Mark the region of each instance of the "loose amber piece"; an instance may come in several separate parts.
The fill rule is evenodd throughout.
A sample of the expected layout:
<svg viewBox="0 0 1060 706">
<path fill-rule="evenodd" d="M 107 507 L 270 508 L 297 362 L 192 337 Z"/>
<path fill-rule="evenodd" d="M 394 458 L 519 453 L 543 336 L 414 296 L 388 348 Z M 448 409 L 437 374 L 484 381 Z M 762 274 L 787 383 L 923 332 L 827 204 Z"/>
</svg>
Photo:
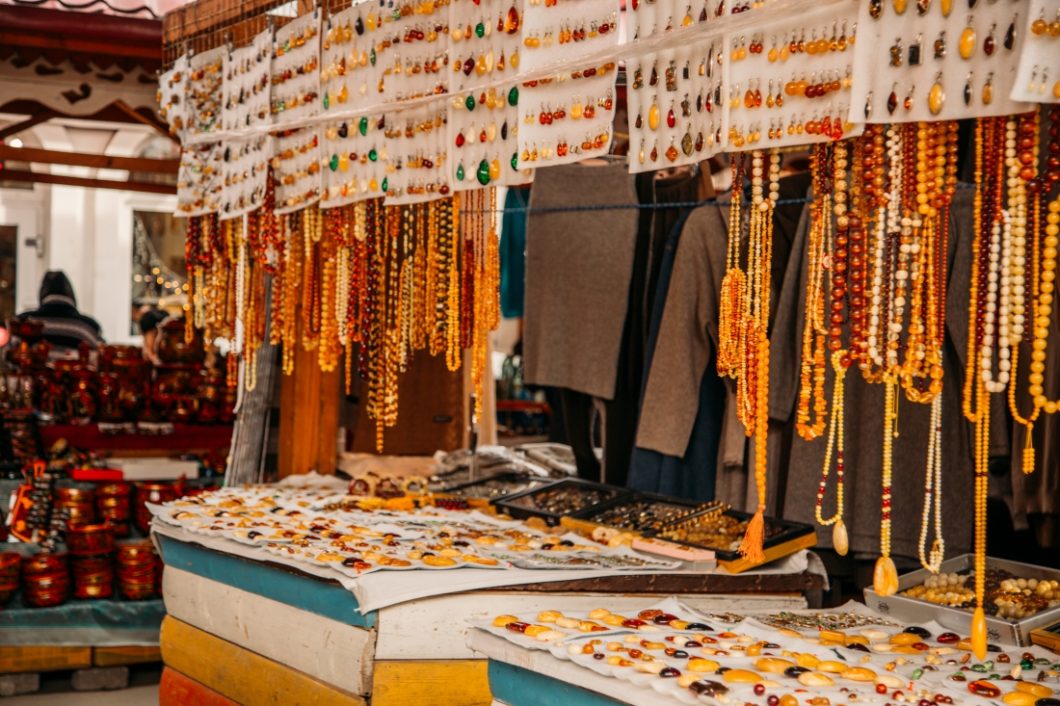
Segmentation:
<svg viewBox="0 0 1060 706">
<path fill-rule="evenodd" d="M 968 683 L 968 690 L 973 694 L 987 698 L 998 698 L 1001 694 L 1001 689 L 989 681 L 981 680 L 976 680 Z"/>
<path fill-rule="evenodd" d="M 722 678 L 726 681 L 732 683 L 757 683 L 762 681 L 762 677 L 756 673 L 748 670 L 736 669 L 731 669 L 723 673 Z"/>
</svg>

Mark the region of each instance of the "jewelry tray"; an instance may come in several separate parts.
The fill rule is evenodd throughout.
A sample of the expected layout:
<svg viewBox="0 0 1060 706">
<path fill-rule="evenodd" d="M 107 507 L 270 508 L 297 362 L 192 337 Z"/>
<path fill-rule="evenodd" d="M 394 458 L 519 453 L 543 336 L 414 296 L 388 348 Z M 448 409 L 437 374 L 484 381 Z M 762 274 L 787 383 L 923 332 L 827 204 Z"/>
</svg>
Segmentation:
<svg viewBox="0 0 1060 706">
<path fill-rule="evenodd" d="M 517 519 L 540 518 L 551 526 L 558 525 L 563 517 L 593 510 L 606 503 L 622 498 L 627 498 L 633 493 L 625 489 L 578 479 L 570 478 L 512 495 L 494 502 L 497 509 Z M 558 490 L 568 490 L 568 492 L 580 492 L 596 491 L 606 496 L 601 499 L 587 504 L 570 513 L 557 513 L 544 510 L 534 506 L 532 496 L 545 492 L 554 492 Z"/>
<path fill-rule="evenodd" d="M 544 485 L 553 483 L 552 479 L 536 476 L 528 472 L 508 471 L 495 474 L 469 482 L 457 484 L 441 490 L 438 494 L 462 498 L 469 500 L 479 500 L 492 502 L 511 495 L 520 494 L 528 490 L 535 490 Z M 484 496 L 473 494 L 475 489 L 486 484 L 505 484 L 514 486 L 516 488 L 502 495 L 490 496 Z"/>
<path fill-rule="evenodd" d="M 576 512 L 569 516 L 570 525 L 581 525 L 589 530 L 599 526 L 614 528 L 624 532 L 640 533 L 646 535 L 653 530 L 649 527 L 640 525 L 630 528 L 624 528 L 602 522 L 599 518 L 606 512 L 620 505 L 639 502 L 677 506 L 688 508 L 681 517 L 665 522 L 660 526 L 665 526 L 677 520 L 686 519 L 704 507 L 705 503 L 650 493 L 636 492 L 626 496 L 619 496 L 595 506 Z"/>
<path fill-rule="evenodd" d="M 928 570 L 923 568 L 899 577 L 898 593 L 884 597 L 878 595 L 871 586 L 864 589 L 865 602 L 871 608 L 883 614 L 908 623 L 919 623 L 934 620 L 946 628 L 965 635 L 970 633 L 972 617 L 970 610 L 945 606 L 919 599 L 900 595 L 901 592 L 922 583 L 932 575 Z M 987 615 L 988 641 L 1023 646 L 1031 645 L 1030 633 L 1037 628 L 1047 626 L 1060 619 L 1060 605 L 1018 621 Z M 987 568 L 1008 571 L 1018 576 L 1060 580 L 1060 570 L 1000 559 L 987 557 Z M 974 569 L 974 555 L 969 553 L 954 557 L 941 563 L 941 573 L 965 572 Z"/>
<path fill-rule="evenodd" d="M 768 517 L 764 518 L 767 529 L 774 526 L 779 530 L 767 535 L 763 544 L 765 555 L 765 561 L 758 564 L 754 564 L 743 558 L 737 550 L 704 545 L 672 538 L 665 536 L 667 531 L 682 523 L 691 521 L 702 515 L 714 511 L 709 508 L 666 525 L 658 531 L 647 535 L 662 540 L 693 547 L 713 551 L 719 564 L 731 572 L 736 573 L 782 558 L 805 548 L 813 548 L 816 544 L 816 530 L 812 525 Z M 722 514 L 737 518 L 740 522 L 751 519 L 752 514 L 727 508 Z"/>
</svg>

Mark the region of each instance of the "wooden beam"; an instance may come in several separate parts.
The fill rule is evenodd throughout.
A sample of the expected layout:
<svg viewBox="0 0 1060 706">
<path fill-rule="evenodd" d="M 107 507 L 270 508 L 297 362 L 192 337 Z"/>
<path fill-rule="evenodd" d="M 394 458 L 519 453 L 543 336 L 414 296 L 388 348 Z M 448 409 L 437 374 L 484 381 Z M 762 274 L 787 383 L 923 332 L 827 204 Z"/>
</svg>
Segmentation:
<svg viewBox="0 0 1060 706">
<path fill-rule="evenodd" d="M 17 181 L 46 184 L 79 186 L 87 188 L 98 188 L 161 194 L 176 194 L 176 185 L 142 182 L 109 180 L 71 176 L 21 170 L 5 170 L 0 170 L 0 180 Z"/>
<path fill-rule="evenodd" d="M 161 62 L 161 48 L 157 46 L 147 46 L 127 43 L 99 41 L 90 39 L 52 36 L 26 35 L 14 30 L 0 29 L 0 45 L 7 47 L 18 47 L 48 51 L 57 51 L 69 54 L 95 55 Z"/>
<path fill-rule="evenodd" d="M 58 164 L 103 169 L 117 169 L 138 172 L 177 174 L 179 167 L 179 159 L 128 158 L 97 154 L 76 153 L 24 147 L 18 148 L 0 144 L 0 161 L 5 160 L 49 164 Z"/>
<path fill-rule="evenodd" d="M 34 114 L 30 117 L 22 121 L 0 128 L 0 141 L 47 121 L 58 115 L 56 112 L 49 109 L 45 109 Z"/>
<path fill-rule="evenodd" d="M 170 134 L 168 127 L 160 120 L 153 113 L 149 116 L 131 107 L 123 101 L 119 100 L 112 104 L 118 111 L 129 117 L 132 121 L 140 123 L 151 127 L 164 136 L 179 144 L 179 140 L 174 135 Z"/>
</svg>

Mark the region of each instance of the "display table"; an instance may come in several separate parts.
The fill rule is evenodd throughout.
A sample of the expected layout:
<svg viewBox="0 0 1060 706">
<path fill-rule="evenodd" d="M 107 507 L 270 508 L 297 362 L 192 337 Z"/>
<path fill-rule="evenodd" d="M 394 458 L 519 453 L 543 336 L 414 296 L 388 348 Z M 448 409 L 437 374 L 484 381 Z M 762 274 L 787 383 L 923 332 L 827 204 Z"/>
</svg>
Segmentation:
<svg viewBox="0 0 1060 706">
<path fill-rule="evenodd" d="M 591 610 L 603 602 L 634 612 L 670 594 L 705 612 L 797 609 L 809 605 L 826 584 L 824 575 L 812 572 L 728 575 L 693 571 L 554 580 L 557 571 L 541 570 L 539 582 L 464 591 L 409 600 L 362 612 L 356 596 L 341 584 L 272 562 L 249 559 L 155 532 L 166 567 L 163 590 L 168 614 L 161 633 L 162 656 L 177 690 L 185 694 L 189 680 L 202 690 L 201 703 L 228 703 L 204 699 L 230 699 L 244 704 L 268 701 L 310 703 L 454 705 L 489 704 L 491 700 L 486 661 L 466 644 L 469 623 L 501 612 L 534 611 L 554 607 L 558 600 L 571 610 Z M 417 570 L 389 572 L 388 581 L 428 587 L 439 572 Z"/>
</svg>

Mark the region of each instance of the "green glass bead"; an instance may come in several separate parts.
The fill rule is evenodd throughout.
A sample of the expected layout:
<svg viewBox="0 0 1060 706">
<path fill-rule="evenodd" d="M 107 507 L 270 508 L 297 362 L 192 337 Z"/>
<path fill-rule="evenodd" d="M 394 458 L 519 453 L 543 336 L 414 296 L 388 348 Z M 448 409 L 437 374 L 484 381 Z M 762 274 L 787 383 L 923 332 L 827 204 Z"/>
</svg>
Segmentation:
<svg viewBox="0 0 1060 706">
<path fill-rule="evenodd" d="M 368 151 L 368 157 L 370 161 L 375 162 L 377 161 L 378 157 L 377 151 L 373 148 Z"/>
<path fill-rule="evenodd" d="M 376 56 L 376 52 L 374 48 L 371 48 L 369 54 L 369 60 L 371 65 L 375 67 L 377 58 Z"/>
<path fill-rule="evenodd" d="M 360 119 L 358 127 L 359 132 L 363 136 L 367 134 L 369 122 L 367 117 L 363 115 Z"/>
<path fill-rule="evenodd" d="M 970 667 L 972 671 L 979 673 L 983 673 L 987 672 L 987 668 L 982 664 L 975 664 Z"/>
<path fill-rule="evenodd" d="M 511 160 L 511 166 L 513 170 L 518 170 L 518 153 L 513 153 Z"/>
<path fill-rule="evenodd" d="M 329 166 L 332 172 L 337 171 L 339 164 L 339 158 L 337 154 L 333 154 L 329 161 Z"/>
<path fill-rule="evenodd" d="M 384 177 L 384 178 L 381 184 L 381 188 L 384 193 L 388 191 L 388 178 Z"/>
<path fill-rule="evenodd" d="M 987 676 L 988 679 L 1000 679 L 1001 675 L 996 673 L 992 673 Z"/>
<path fill-rule="evenodd" d="M 290 44 L 290 40 L 286 40 L 283 46 L 284 50 L 285 53 L 289 52 L 291 47 Z"/>
<path fill-rule="evenodd" d="M 483 23 L 479 22 L 475 27 L 475 33 L 478 38 L 484 37 L 485 33 L 485 27 Z"/>
<path fill-rule="evenodd" d="M 993 670 L 994 668 L 994 662 L 991 660 L 989 660 L 985 662 L 984 661 L 983 666 L 985 670 Z"/>
<path fill-rule="evenodd" d="M 1025 670 L 1033 669 L 1034 665 L 1034 660 L 1022 660 L 1020 663 L 1020 667 Z"/>
<path fill-rule="evenodd" d="M 477 169 L 476 176 L 479 183 L 484 186 L 490 182 L 490 172 L 488 160 L 483 159 L 480 163 Z"/>
<path fill-rule="evenodd" d="M 466 108 L 470 111 L 474 110 L 476 106 L 476 98 L 472 95 L 468 95 L 465 100 L 465 104 Z"/>
<path fill-rule="evenodd" d="M 507 99 L 510 106 L 516 106 L 518 102 L 519 92 L 517 87 L 513 86 L 508 93 Z"/>
<path fill-rule="evenodd" d="M 328 92 L 325 92 L 323 96 L 323 106 L 326 111 L 329 107 L 330 103 L 329 96 Z"/>
<path fill-rule="evenodd" d="M 916 668 L 912 673 L 911 678 L 914 680 L 921 678 L 923 674 L 923 670 L 920 668 Z"/>
<path fill-rule="evenodd" d="M 463 181 L 465 177 L 465 171 L 462 163 L 458 165 L 456 171 L 456 179 L 459 181 Z"/>
</svg>

